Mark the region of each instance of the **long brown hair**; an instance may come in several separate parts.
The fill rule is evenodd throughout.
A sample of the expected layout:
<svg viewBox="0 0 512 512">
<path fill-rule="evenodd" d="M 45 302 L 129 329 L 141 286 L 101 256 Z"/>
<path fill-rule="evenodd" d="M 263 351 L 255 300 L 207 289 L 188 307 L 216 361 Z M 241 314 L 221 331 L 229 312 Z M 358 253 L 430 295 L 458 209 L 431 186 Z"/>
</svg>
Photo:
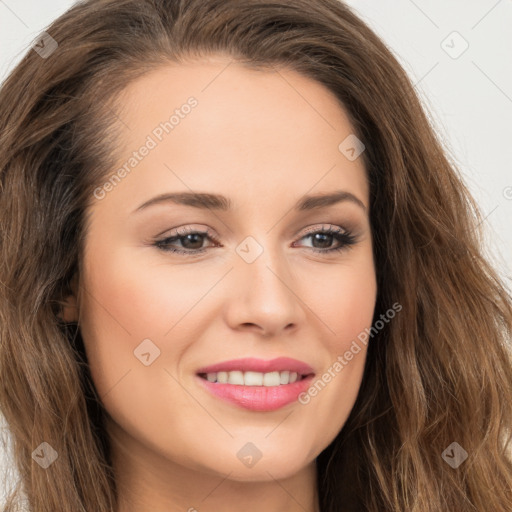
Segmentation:
<svg viewBox="0 0 512 512">
<path fill-rule="evenodd" d="M 395 303 L 402 305 L 402 311 L 370 340 L 362 385 L 352 412 L 337 437 L 317 458 L 321 511 L 430 512 L 444 510 L 510 512 L 512 508 L 512 463 L 508 447 L 512 427 L 511 296 L 482 252 L 480 212 L 443 149 L 407 75 L 381 40 L 344 4 L 333 0 L 91 0 L 78 3 L 46 29 L 58 45 L 49 56 L 30 50 L 1 86 L 0 95 L 0 337 L 0 406 L 11 432 L 15 465 L 19 473 L 19 492 L 11 495 L 4 511 L 14 511 L 16 500 L 24 496 L 31 509 L 38 512 L 78 511 L 113 512 L 117 506 L 116 484 L 104 424 L 104 409 L 92 385 L 78 325 L 59 321 L 59 308 L 79 270 L 86 225 L 86 211 L 95 189 L 112 170 L 119 144 L 116 139 L 117 97 L 130 82 L 155 67 L 220 53 L 253 68 L 288 67 L 322 84 L 336 95 L 366 147 L 363 156 L 370 185 L 371 221 L 378 286 L 375 320 Z M 58 461 L 43 471 L 31 455 L 45 441 L 58 453 Z M 464 449 L 469 457 L 456 468 L 446 462 L 444 452 Z"/>
</svg>

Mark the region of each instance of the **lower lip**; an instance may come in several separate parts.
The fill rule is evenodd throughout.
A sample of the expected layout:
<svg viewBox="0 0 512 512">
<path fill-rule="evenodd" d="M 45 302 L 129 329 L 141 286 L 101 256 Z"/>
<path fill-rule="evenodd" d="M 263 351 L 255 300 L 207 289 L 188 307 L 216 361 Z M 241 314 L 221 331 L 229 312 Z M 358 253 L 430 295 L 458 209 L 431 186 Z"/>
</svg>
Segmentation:
<svg viewBox="0 0 512 512">
<path fill-rule="evenodd" d="M 243 408 L 253 411 L 273 411 L 281 408 L 297 400 L 299 395 L 307 390 L 313 378 L 312 374 L 303 379 L 287 385 L 271 386 L 252 386 L 236 385 L 221 383 L 213 383 L 196 375 L 196 377 L 205 388 L 214 395 L 228 402 L 233 403 Z"/>
</svg>

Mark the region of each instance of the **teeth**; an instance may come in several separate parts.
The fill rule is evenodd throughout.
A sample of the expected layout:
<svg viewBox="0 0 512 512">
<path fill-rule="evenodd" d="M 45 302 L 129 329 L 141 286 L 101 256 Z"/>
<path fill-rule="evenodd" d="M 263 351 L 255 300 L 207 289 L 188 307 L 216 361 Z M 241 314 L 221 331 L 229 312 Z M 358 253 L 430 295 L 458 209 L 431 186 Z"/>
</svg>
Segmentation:
<svg viewBox="0 0 512 512">
<path fill-rule="evenodd" d="M 206 379 L 210 382 L 227 383 L 235 385 L 256 386 L 261 386 L 272 387 L 282 385 L 290 384 L 300 380 L 297 372 L 284 371 L 280 372 L 276 371 L 272 372 L 264 373 L 249 371 L 245 372 L 239 371 L 235 371 L 210 373 L 206 374 Z"/>
<path fill-rule="evenodd" d="M 242 384 L 250 386 L 262 386 L 263 384 L 264 376 L 262 373 L 249 371 L 242 374 Z"/>
<path fill-rule="evenodd" d="M 230 384 L 239 385 L 243 385 L 244 383 L 244 376 L 242 372 L 240 371 L 230 371 L 232 372 L 228 372 L 228 383 Z"/>
<path fill-rule="evenodd" d="M 227 383 L 228 381 L 228 372 L 218 372 L 217 374 L 216 381 L 220 383 Z"/>
<path fill-rule="evenodd" d="M 265 373 L 263 376 L 263 385 L 268 387 L 273 386 L 279 386 L 280 384 L 280 376 L 279 372 L 275 371 L 276 372 Z"/>
</svg>

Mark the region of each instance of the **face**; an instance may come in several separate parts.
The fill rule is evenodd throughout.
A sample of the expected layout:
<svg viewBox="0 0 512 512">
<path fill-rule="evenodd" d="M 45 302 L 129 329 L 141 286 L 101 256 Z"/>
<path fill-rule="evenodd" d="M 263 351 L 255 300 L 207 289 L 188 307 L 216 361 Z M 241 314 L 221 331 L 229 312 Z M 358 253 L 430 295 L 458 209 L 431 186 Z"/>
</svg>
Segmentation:
<svg viewBox="0 0 512 512">
<path fill-rule="evenodd" d="M 362 331 L 370 327 L 377 293 L 369 218 L 369 190 L 362 158 L 350 158 L 338 146 L 355 131 L 333 94 L 318 83 L 289 70 L 255 71 L 219 58 L 157 69 L 130 85 L 120 98 L 121 140 L 119 166 L 110 172 L 92 196 L 77 299 L 64 311 L 69 320 L 77 311 L 93 380 L 108 414 L 109 432 L 117 447 L 164 468 L 167 464 L 242 481 L 287 477 L 310 465 L 342 428 L 359 392 L 366 354 L 364 346 L 348 360 L 344 356 Z M 336 200 L 319 200 L 319 196 L 337 194 Z"/>
</svg>

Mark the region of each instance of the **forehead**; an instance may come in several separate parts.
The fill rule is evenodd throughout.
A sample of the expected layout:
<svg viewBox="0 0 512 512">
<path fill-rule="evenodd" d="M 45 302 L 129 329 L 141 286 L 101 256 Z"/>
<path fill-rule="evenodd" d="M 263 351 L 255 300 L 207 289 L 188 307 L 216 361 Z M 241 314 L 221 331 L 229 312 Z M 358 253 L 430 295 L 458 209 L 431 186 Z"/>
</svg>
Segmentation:
<svg viewBox="0 0 512 512">
<path fill-rule="evenodd" d="M 250 69 L 230 60 L 219 57 L 194 63 L 166 65 L 154 70 L 130 84 L 117 99 L 121 134 L 118 165 L 125 167 L 129 174 L 121 184 L 125 194 L 133 196 L 143 191 L 162 193 L 162 179 L 173 190 L 195 189 L 223 193 L 229 188 L 240 192 L 240 201 L 265 189 L 278 189 L 294 198 L 302 195 L 345 185 L 364 196 L 368 193 L 364 166 L 361 158 L 351 161 L 339 150 L 339 144 L 354 132 L 346 112 L 332 92 L 321 84 L 294 71 L 282 68 Z M 133 154 L 144 147 L 150 148 L 135 160 Z"/>
</svg>

